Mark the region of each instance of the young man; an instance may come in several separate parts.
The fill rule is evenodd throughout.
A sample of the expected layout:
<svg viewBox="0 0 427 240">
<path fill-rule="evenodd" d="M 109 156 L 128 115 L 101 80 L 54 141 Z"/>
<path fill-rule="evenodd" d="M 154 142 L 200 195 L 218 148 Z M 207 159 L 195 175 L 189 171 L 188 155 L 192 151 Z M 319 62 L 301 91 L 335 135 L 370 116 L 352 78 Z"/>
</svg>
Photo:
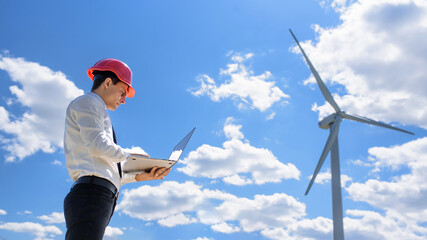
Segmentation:
<svg viewBox="0 0 427 240">
<path fill-rule="evenodd" d="M 71 102 L 67 109 L 65 125 L 64 146 L 64 151 L 67 168 L 70 176 L 76 182 L 64 200 L 64 212 L 67 228 L 66 239 L 74 240 L 89 239 L 102 239 L 106 228 L 113 214 L 121 185 L 125 183 L 141 181 L 162 179 L 169 173 L 170 169 L 154 167 L 150 173 L 143 172 L 135 175 L 122 174 L 120 163 L 127 160 L 130 154 L 126 152 L 116 143 L 115 134 L 107 110 L 113 111 L 126 102 L 126 97 L 132 98 L 135 92 L 131 85 L 132 81 L 132 72 L 126 64 L 116 59 L 102 59 L 87 71 L 88 75 L 93 81 L 93 86 L 91 92 L 77 98 Z"/>
</svg>

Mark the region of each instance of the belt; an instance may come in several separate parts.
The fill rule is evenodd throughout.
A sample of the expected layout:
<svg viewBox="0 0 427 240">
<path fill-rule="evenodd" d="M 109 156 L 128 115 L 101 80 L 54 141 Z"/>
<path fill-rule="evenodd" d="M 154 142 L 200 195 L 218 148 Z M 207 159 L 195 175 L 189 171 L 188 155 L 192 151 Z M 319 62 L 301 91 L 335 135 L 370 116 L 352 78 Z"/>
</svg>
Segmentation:
<svg viewBox="0 0 427 240">
<path fill-rule="evenodd" d="M 113 183 L 112 183 L 108 180 L 95 176 L 85 176 L 81 177 L 76 181 L 74 185 L 81 184 L 92 184 L 101 186 L 106 188 L 110 190 L 116 197 L 117 199 L 119 192 Z"/>
</svg>

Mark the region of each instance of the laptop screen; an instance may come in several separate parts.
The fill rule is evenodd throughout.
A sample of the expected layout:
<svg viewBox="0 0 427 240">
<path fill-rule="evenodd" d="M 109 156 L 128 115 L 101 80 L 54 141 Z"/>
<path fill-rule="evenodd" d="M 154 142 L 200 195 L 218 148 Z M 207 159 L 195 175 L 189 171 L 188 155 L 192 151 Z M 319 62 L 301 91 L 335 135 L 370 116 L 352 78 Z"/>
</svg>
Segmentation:
<svg viewBox="0 0 427 240">
<path fill-rule="evenodd" d="M 180 157 L 190 139 L 192 135 L 196 128 L 197 127 L 195 127 L 176 145 L 171 154 L 169 157 L 169 160 L 173 160 L 175 161 L 179 160 Z"/>
</svg>

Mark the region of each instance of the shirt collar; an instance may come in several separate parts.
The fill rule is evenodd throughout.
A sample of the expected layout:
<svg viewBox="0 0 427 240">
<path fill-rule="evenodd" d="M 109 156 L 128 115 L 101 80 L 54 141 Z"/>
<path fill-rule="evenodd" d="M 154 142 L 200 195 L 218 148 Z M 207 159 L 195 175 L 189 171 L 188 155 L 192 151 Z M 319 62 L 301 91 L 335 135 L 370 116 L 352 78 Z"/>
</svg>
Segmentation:
<svg viewBox="0 0 427 240">
<path fill-rule="evenodd" d="M 97 94 L 92 92 L 88 92 L 90 93 L 87 93 L 87 95 L 92 96 L 106 108 L 106 105 L 102 98 Z"/>
</svg>

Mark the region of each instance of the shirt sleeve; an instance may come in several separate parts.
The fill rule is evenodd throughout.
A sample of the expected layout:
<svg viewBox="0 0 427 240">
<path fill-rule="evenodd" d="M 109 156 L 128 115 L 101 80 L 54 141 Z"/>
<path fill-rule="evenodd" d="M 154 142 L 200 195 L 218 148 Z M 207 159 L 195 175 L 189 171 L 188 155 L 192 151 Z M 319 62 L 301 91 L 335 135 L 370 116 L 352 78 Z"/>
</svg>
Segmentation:
<svg viewBox="0 0 427 240">
<path fill-rule="evenodd" d="M 126 160 L 127 154 L 123 151 L 121 147 L 114 143 L 112 137 L 112 132 L 105 130 L 110 126 L 105 126 L 106 123 L 104 114 L 106 114 L 105 109 L 101 108 L 92 102 L 88 101 L 80 101 L 75 104 L 72 109 L 72 113 L 77 126 L 79 127 L 80 135 L 84 143 L 91 155 L 97 156 L 111 162 L 120 162 Z"/>
<path fill-rule="evenodd" d="M 122 186 L 127 183 L 137 182 L 135 178 L 138 173 L 136 172 L 128 173 L 122 172 L 121 184 Z M 121 163 L 123 170 L 123 164 L 130 159 L 130 152 L 126 151 L 125 150 L 125 155 L 126 153 L 127 157 L 125 161 Z"/>
<path fill-rule="evenodd" d="M 136 172 L 134 173 L 123 173 L 123 176 L 121 180 L 121 184 L 122 186 L 127 183 L 130 183 L 137 182 L 135 178 L 137 174 Z"/>
</svg>

